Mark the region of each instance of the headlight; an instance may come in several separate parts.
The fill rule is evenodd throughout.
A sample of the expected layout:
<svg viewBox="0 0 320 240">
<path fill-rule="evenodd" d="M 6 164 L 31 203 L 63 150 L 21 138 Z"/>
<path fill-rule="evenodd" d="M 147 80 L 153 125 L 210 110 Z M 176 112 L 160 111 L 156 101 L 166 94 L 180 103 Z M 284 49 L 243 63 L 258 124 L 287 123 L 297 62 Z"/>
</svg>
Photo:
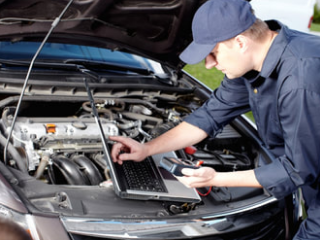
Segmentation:
<svg viewBox="0 0 320 240">
<path fill-rule="evenodd" d="M 18 224 L 31 236 L 33 240 L 40 240 L 39 236 L 36 230 L 32 215 L 28 214 L 22 214 L 4 206 L 0 204 L 0 217 L 2 217 L 6 219 L 11 220 Z"/>
</svg>

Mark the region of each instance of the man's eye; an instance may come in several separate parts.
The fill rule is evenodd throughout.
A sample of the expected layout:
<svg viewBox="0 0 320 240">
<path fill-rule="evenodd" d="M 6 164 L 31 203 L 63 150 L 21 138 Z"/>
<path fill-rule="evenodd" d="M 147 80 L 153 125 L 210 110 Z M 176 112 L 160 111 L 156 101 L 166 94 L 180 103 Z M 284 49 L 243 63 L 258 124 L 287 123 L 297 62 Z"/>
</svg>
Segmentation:
<svg viewBox="0 0 320 240">
<path fill-rule="evenodd" d="M 216 55 L 212 52 L 209 54 L 215 59 L 216 59 Z"/>
</svg>

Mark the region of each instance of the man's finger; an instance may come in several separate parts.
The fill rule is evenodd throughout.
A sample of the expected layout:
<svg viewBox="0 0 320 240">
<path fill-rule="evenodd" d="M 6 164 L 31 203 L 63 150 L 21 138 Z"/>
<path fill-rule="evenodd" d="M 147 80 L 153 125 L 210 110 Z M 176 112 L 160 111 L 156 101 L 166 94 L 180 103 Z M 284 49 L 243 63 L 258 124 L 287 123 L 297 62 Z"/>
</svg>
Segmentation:
<svg viewBox="0 0 320 240">
<path fill-rule="evenodd" d="M 189 168 L 183 168 L 181 171 L 182 174 L 186 176 L 194 176 L 194 170 Z"/>
</svg>

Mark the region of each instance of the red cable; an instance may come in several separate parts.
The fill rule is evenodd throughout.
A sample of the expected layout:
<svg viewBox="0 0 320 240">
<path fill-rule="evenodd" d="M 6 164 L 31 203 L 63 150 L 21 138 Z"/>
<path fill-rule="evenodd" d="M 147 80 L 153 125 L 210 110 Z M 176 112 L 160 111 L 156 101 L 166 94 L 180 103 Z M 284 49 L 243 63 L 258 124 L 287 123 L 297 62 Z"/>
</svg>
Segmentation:
<svg viewBox="0 0 320 240">
<path fill-rule="evenodd" d="M 210 193 L 212 189 L 212 186 L 210 186 L 209 190 L 205 193 L 203 193 L 199 192 L 196 188 L 196 190 L 200 196 L 208 196 Z"/>
</svg>

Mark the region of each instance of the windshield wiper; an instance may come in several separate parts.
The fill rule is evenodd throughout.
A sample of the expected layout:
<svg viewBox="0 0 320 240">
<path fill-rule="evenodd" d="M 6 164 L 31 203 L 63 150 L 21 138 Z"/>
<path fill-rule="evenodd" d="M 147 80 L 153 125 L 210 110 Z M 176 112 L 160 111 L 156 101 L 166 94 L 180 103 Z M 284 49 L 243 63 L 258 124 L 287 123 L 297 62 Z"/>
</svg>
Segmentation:
<svg viewBox="0 0 320 240">
<path fill-rule="evenodd" d="M 39 68 L 48 69 L 48 68 L 52 69 L 56 69 L 70 71 L 78 71 L 83 73 L 88 76 L 96 82 L 100 82 L 101 76 L 97 73 L 81 65 L 75 64 L 58 63 L 48 62 L 34 62 L 33 67 L 35 68 Z M 27 67 L 31 64 L 27 61 L 9 60 L 5 60 L 1 59 L 0 60 L 1 67 L 8 66 L 12 66 Z"/>
<path fill-rule="evenodd" d="M 172 86 L 173 82 L 168 74 L 165 73 L 161 74 L 156 74 L 152 71 L 150 69 L 128 66 L 117 64 L 101 62 L 86 60 L 73 59 L 69 59 L 62 62 L 34 62 L 33 68 L 56 69 L 70 71 L 78 71 L 83 73 L 89 77 L 96 82 L 101 82 L 101 76 L 97 72 L 91 69 L 107 70 L 111 71 L 132 72 L 145 76 L 151 76 L 160 82 L 164 84 Z M 0 59 L 0 63 L 1 67 L 10 66 L 28 67 L 30 63 L 29 61 L 21 60 L 12 60 Z"/>
<path fill-rule="evenodd" d="M 175 81 L 175 77 L 174 74 L 168 75 L 170 74 L 164 73 L 155 73 L 151 70 L 146 68 L 142 68 L 134 67 L 118 64 L 103 62 L 92 61 L 88 60 L 74 59 L 69 59 L 64 61 L 64 62 L 69 64 L 70 63 L 79 64 L 85 67 L 90 69 L 93 68 L 108 70 L 121 71 L 132 72 L 140 74 L 140 75 L 151 76 L 158 80 L 160 82 L 167 85 L 173 86 Z"/>
<path fill-rule="evenodd" d="M 95 68 L 95 69 L 108 70 L 118 71 L 125 72 L 132 72 L 147 76 L 152 75 L 155 73 L 149 69 L 129 66 L 111 63 L 100 62 L 87 60 L 67 59 L 69 60 L 65 60 L 61 63 L 57 62 L 40 62 L 38 61 L 34 63 L 34 67 L 39 68 L 49 68 L 47 67 L 58 69 L 72 70 L 77 65 L 81 65 L 88 69 Z M 30 62 L 25 60 L 14 60 L 0 59 L 1 68 L 3 65 L 12 66 L 25 66 L 25 67 L 29 66 Z"/>
<path fill-rule="evenodd" d="M 147 76 L 152 75 L 155 73 L 149 69 L 145 68 L 134 67 L 125 65 L 112 63 L 96 61 L 92 61 L 83 59 L 68 59 L 63 61 L 64 63 L 69 64 L 73 64 L 85 66 L 85 67 L 90 69 L 93 68 L 105 70 L 109 70 L 125 72 L 132 72 Z"/>
</svg>

